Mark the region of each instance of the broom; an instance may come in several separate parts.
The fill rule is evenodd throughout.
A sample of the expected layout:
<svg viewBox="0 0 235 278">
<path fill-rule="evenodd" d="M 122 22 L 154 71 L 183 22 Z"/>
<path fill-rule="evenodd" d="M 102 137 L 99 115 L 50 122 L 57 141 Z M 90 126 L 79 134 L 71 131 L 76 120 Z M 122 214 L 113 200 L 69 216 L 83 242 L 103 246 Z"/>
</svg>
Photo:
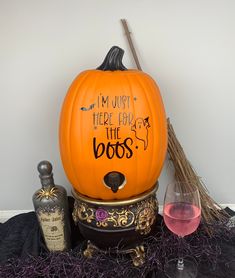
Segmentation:
<svg viewBox="0 0 235 278">
<path fill-rule="evenodd" d="M 175 171 L 175 180 L 179 182 L 185 182 L 181 185 L 187 187 L 186 189 L 190 189 L 193 183 L 198 189 L 200 196 L 201 200 L 202 214 L 202 218 L 205 224 L 207 224 L 206 231 L 208 235 L 212 235 L 213 231 L 213 226 L 211 225 L 215 220 L 224 221 L 226 220 L 228 216 L 226 212 L 209 196 L 209 193 L 202 181 L 193 168 L 188 160 L 180 143 L 177 138 L 169 118 L 167 119 L 168 135 L 168 154 L 171 161 L 174 167 Z M 138 70 L 142 70 L 134 47 L 128 27 L 126 19 L 121 19 L 121 22 L 128 40 L 129 45 L 135 62 Z M 184 191 L 184 187 L 180 190 Z"/>
</svg>

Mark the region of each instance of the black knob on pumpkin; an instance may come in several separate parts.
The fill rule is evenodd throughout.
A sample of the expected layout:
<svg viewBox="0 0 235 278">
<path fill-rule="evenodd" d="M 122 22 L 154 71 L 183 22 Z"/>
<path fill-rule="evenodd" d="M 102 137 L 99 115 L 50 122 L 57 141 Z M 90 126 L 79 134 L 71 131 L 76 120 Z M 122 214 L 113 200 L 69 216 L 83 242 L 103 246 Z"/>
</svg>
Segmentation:
<svg viewBox="0 0 235 278">
<path fill-rule="evenodd" d="M 120 186 L 121 187 L 124 183 L 125 179 L 125 177 L 122 173 L 114 171 L 112 171 L 105 175 L 104 180 L 104 184 L 105 182 L 106 186 L 110 187 L 110 188 L 115 194 L 118 190 Z"/>
</svg>

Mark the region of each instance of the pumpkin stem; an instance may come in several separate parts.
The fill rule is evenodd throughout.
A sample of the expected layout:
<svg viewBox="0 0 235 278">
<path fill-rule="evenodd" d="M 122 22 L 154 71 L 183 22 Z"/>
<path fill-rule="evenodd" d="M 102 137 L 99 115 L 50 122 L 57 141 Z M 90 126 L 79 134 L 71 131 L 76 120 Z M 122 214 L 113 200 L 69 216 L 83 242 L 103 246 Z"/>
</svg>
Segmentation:
<svg viewBox="0 0 235 278">
<path fill-rule="evenodd" d="M 121 70 L 123 71 L 128 69 L 122 64 L 122 59 L 124 54 L 124 50 L 117 46 L 113 46 L 109 51 L 106 56 L 103 62 L 97 69 L 97 70 L 110 71 Z"/>
</svg>

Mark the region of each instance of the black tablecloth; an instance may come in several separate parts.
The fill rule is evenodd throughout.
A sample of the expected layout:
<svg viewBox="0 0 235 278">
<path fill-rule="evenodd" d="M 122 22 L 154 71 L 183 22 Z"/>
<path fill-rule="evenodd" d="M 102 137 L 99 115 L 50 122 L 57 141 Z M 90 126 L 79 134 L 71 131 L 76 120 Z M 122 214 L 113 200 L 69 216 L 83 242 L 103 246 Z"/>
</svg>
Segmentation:
<svg viewBox="0 0 235 278">
<path fill-rule="evenodd" d="M 82 251 L 86 247 L 86 242 L 79 233 L 71 218 L 72 237 L 71 237 L 73 249 L 71 252 L 51 253 L 47 252 L 45 245 L 42 238 L 36 216 L 34 212 L 17 215 L 0 225 L 0 278 L 23 277 L 27 278 L 36 277 L 126 277 L 144 277 L 151 278 L 160 277 L 165 277 L 163 269 L 166 262 L 172 257 L 177 256 L 177 239 L 169 232 L 165 226 L 161 216 L 159 216 L 156 225 L 152 234 L 144 240 L 146 252 L 146 262 L 144 266 L 137 268 L 133 266 L 129 256 L 117 256 L 100 252 L 91 259 L 84 258 Z M 217 230 L 214 236 L 210 238 L 206 235 L 203 224 L 200 226 L 197 232 L 186 238 L 185 245 L 183 246 L 184 254 L 195 258 L 198 264 L 198 278 L 224 278 L 235 278 L 235 231 L 233 219 L 235 218 L 235 213 L 227 207 L 226 211 L 230 214 L 231 218 L 230 224 L 227 225 L 219 223 L 214 224 Z M 69 198 L 70 209 L 72 213 L 73 205 L 73 199 Z"/>
</svg>

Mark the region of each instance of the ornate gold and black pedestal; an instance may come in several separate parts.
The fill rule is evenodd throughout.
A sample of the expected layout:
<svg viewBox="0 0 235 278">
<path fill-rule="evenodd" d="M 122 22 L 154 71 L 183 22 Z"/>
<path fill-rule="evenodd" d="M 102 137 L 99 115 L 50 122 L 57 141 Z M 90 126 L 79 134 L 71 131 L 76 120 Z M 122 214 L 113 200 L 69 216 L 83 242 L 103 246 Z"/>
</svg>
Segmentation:
<svg viewBox="0 0 235 278">
<path fill-rule="evenodd" d="M 119 253 L 130 254 L 132 257 L 134 265 L 138 266 L 144 263 L 145 252 L 142 243 L 143 237 L 149 234 L 153 225 L 154 225 L 158 211 L 158 205 L 156 197 L 156 191 L 158 187 L 157 183 L 152 189 L 142 194 L 126 200 L 118 200 L 106 201 L 89 198 L 74 191 L 72 192 L 75 199 L 73 214 L 73 219 L 78 225 L 81 233 L 88 241 L 87 248 L 84 252 L 84 256 L 91 257 L 94 252 L 100 249 L 104 250 L 108 250 L 113 247 L 119 246 Z"/>
</svg>

